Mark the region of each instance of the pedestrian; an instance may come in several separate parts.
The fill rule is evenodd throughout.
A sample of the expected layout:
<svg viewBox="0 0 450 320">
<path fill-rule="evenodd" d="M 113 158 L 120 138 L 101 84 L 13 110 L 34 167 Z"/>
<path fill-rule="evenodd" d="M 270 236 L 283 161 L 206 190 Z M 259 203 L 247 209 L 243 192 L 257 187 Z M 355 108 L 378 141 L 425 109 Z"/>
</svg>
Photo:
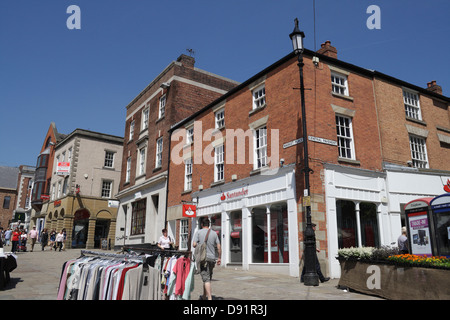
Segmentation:
<svg viewBox="0 0 450 320">
<path fill-rule="evenodd" d="M 33 252 L 34 246 L 36 242 L 38 237 L 38 233 L 35 226 L 33 226 L 31 231 L 30 231 L 28 235 L 31 241 L 31 250 L 29 251 Z"/>
<path fill-rule="evenodd" d="M 62 250 L 64 238 L 64 233 L 62 229 L 56 236 L 55 241 L 56 241 L 56 245 L 55 252 L 58 247 L 60 252 Z"/>
<path fill-rule="evenodd" d="M 207 246 L 206 249 L 206 263 L 200 266 L 200 273 L 203 283 L 203 295 L 199 297 L 202 300 L 212 300 L 212 292 L 211 283 L 214 266 L 215 268 L 216 260 L 215 250 L 217 247 L 218 254 L 217 265 L 221 265 L 221 245 L 219 239 L 216 232 L 210 232 L 210 223 L 208 219 L 204 219 L 202 222 L 202 229 L 197 232 L 194 238 L 193 246 L 194 248 L 198 245 L 200 246 L 206 241 Z"/>
<path fill-rule="evenodd" d="M 159 238 L 158 244 L 157 242 L 158 247 L 162 249 L 162 250 L 166 249 L 170 249 L 173 244 L 172 240 L 171 239 L 169 235 L 168 237 L 168 232 L 166 228 L 165 227 L 162 231 L 163 235 Z"/>
<path fill-rule="evenodd" d="M 18 228 L 16 228 L 12 233 L 11 237 L 12 243 L 12 248 L 11 250 L 14 254 L 17 251 L 20 238 L 20 233 Z"/>
<path fill-rule="evenodd" d="M 46 228 L 41 232 L 41 244 L 42 250 L 43 252 L 45 247 L 48 243 L 49 235 Z"/>
<path fill-rule="evenodd" d="M 64 229 L 63 227 L 62 231 L 64 235 L 63 246 L 63 251 L 65 251 L 66 244 L 65 246 L 65 244 L 67 235 L 65 227 Z"/>
<path fill-rule="evenodd" d="M 320 264 L 317 255 L 320 251 L 316 246 L 315 262 L 316 270 L 317 276 L 318 274 L 319 279 L 322 283 L 325 282 L 329 281 L 331 279 L 328 277 L 326 277 L 322 274 Z M 304 264 L 301 276 L 301 281 L 303 284 L 304 280 L 304 276 L 306 272 L 305 264 Z M 316 229 L 316 224 L 312 223 L 312 227 L 315 233 Z"/>
<path fill-rule="evenodd" d="M 51 249 L 54 248 L 56 252 L 56 242 L 55 244 L 56 234 L 57 234 L 54 228 L 50 233 L 49 238 L 50 236 L 50 247 Z"/>
<path fill-rule="evenodd" d="M 26 251 L 27 238 L 27 234 L 26 230 L 23 229 L 20 236 L 20 240 L 19 247 L 23 250 L 21 251 Z"/>
<path fill-rule="evenodd" d="M 407 232 L 406 227 L 402 227 L 402 232 L 398 239 L 398 243 L 399 251 L 403 254 L 407 254 L 409 253 L 408 244 Z"/>
<path fill-rule="evenodd" d="M 11 228 L 8 228 L 5 232 L 5 241 L 6 243 L 4 244 L 9 245 L 12 243 L 10 243 L 12 232 Z"/>
</svg>

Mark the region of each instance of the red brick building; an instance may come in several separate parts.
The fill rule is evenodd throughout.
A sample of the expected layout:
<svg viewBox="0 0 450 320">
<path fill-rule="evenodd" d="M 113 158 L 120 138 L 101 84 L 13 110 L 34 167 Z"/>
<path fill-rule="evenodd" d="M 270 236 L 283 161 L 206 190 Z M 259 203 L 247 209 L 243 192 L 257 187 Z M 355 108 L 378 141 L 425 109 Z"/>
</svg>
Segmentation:
<svg viewBox="0 0 450 320">
<path fill-rule="evenodd" d="M 37 159 L 34 182 L 31 200 L 31 205 L 33 209 L 31 215 L 32 224 L 30 225 L 43 226 L 45 219 L 45 212 L 41 213 L 41 210 L 44 202 L 48 201 L 50 197 L 51 180 L 54 169 L 53 168 L 55 152 L 55 145 L 66 136 L 63 134 L 59 133 L 54 122 L 51 123 L 45 136 L 43 145 L 42 145 L 40 153 Z"/>
<path fill-rule="evenodd" d="M 188 250 L 199 219 L 208 217 L 222 242 L 222 262 L 226 265 L 241 265 L 245 269 L 264 269 L 299 276 L 303 247 L 303 232 L 306 221 L 302 204 L 304 190 L 302 133 L 298 67 L 295 54 L 289 54 L 172 128 L 171 156 L 168 190 L 168 224 L 175 232 L 177 245 Z M 401 223 L 400 214 L 391 214 L 385 162 L 391 156 L 387 150 L 405 131 L 404 121 L 399 118 L 396 125 L 403 128 L 402 133 L 388 134 L 391 126 L 384 121 L 397 119 L 382 109 L 387 107 L 381 99 L 390 100 L 381 86 L 384 82 L 391 87 L 411 85 L 383 74 L 337 60 L 337 51 L 328 40 L 317 53 L 308 50 L 304 52 L 304 70 L 306 114 L 311 175 L 311 206 L 313 223 L 317 224 L 316 235 L 319 259 L 324 273 L 338 278 L 340 274 L 339 264 L 335 257 L 339 248 L 354 246 L 381 246 L 397 241 Z M 448 128 L 448 97 L 420 89 L 424 97 L 422 106 L 447 115 L 433 132 L 439 133 Z M 193 220 L 184 213 L 182 204 L 196 204 L 196 216 Z M 411 156 L 410 144 L 397 144 L 397 152 Z M 406 114 L 400 89 L 400 111 Z M 442 150 L 438 148 L 430 159 L 438 159 Z M 443 149 L 442 144 L 447 139 L 437 135 Z"/>
<path fill-rule="evenodd" d="M 166 209 L 166 183 L 168 174 L 170 142 L 168 131 L 173 125 L 197 111 L 202 107 L 221 96 L 238 84 L 237 82 L 218 76 L 195 67 L 195 58 L 182 54 L 177 60 L 171 63 L 143 90 L 129 104 L 126 108 L 125 130 L 121 179 L 117 197 L 120 201 L 116 231 L 116 244 L 133 244 L 154 243 L 158 240 L 165 225 Z"/>
<path fill-rule="evenodd" d="M 19 174 L 19 168 L 13 167 L 0 166 L 0 226 L 5 230 L 10 226 L 10 222 L 14 219 L 13 214 L 16 202 L 17 196 L 17 182 Z"/>
</svg>

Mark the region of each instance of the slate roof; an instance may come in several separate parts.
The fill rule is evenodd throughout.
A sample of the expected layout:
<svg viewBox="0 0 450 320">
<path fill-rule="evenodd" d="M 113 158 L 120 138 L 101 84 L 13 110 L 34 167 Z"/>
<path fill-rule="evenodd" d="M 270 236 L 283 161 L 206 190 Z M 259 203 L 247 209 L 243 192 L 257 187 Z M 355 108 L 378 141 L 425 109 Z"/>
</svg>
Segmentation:
<svg viewBox="0 0 450 320">
<path fill-rule="evenodd" d="M 12 189 L 16 190 L 17 189 L 17 185 L 19 172 L 19 168 L 17 167 L 12 167 L 0 166 L 0 188 Z"/>
</svg>

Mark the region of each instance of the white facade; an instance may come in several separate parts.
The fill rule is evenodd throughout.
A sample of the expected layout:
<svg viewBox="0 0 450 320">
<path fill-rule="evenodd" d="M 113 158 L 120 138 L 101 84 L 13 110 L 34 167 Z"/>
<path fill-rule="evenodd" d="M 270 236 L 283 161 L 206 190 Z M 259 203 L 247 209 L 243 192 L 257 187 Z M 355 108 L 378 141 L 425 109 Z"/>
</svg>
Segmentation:
<svg viewBox="0 0 450 320">
<path fill-rule="evenodd" d="M 198 220 L 207 216 L 211 221 L 215 217 L 220 220 L 212 224 L 212 229 L 219 233 L 222 249 L 222 266 L 242 266 L 242 270 L 260 270 L 287 274 L 295 277 L 299 277 L 299 256 L 297 204 L 295 197 L 295 173 L 293 167 L 287 167 L 267 172 L 270 174 L 261 174 L 226 184 L 218 185 L 203 191 L 195 192 L 192 199 L 198 198 L 197 213 L 191 235 L 192 239 L 198 230 Z M 256 245 L 257 239 L 257 233 L 266 240 L 261 245 Z M 267 229 L 271 230 L 271 242 L 267 241 Z M 275 208 L 284 208 L 282 212 Z M 271 252 L 270 256 L 267 252 Z"/>
<path fill-rule="evenodd" d="M 164 227 L 165 223 L 166 194 L 167 182 L 167 172 L 164 172 L 146 181 L 145 182 L 127 189 L 116 195 L 120 202 L 117 218 L 116 227 L 116 246 L 150 243 L 155 244 L 162 234 L 161 231 Z M 133 204 L 139 201 L 145 201 L 145 226 L 144 233 L 133 231 Z"/>
<path fill-rule="evenodd" d="M 337 200 L 351 201 L 355 206 L 355 217 L 357 226 L 355 242 L 360 246 L 364 246 L 364 232 L 361 222 L 361 205 L 366 202 L 375 205 L 378 232 L 376 236 L 380 246 L 397 246 L 397 240 L 401 233 L 401 229 L 404 224 L 404 206 L 410 201 L 424 197 L 434 197 L 444 193 L 443 187 L 450 177 L 443 174 L 429 171 L 420 171 L 413 168 L 385 165 L 384 172 L 378 172 L 328 164 L 325 168 L 325 186 L 328 241 L 328 255 L 329 275 L 333 278 L 340 278 L 340 265 L 336 258 L 339 247 L 339 237 L 342 232 L 338 219 Z"/>
</svg>

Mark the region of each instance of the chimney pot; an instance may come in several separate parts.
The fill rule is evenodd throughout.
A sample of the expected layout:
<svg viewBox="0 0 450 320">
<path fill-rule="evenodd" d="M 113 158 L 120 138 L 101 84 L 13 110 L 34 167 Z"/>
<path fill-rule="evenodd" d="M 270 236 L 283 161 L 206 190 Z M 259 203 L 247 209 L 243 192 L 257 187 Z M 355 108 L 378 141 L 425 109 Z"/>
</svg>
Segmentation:
<svg viewBox="0 0 450 320">
<path fill-rule="evenodd" d="M 427 83 L 427 87 L 426 89 L 428 90 L 442 95 L 442 87 L 438 85 L 437 86 L 436 80 L 432 80 L 432 81 Z"/>
<path fill-rule="evenodd" d="M 337 59 L 337 50 L 333 45 L 332 47 L 331 42 L 330 40 L 326 40 L 324 44 L 323 42 L 321 45 L 321 48 L 317 51 L 320 55 L 321 54 Z"/>
</svg>

